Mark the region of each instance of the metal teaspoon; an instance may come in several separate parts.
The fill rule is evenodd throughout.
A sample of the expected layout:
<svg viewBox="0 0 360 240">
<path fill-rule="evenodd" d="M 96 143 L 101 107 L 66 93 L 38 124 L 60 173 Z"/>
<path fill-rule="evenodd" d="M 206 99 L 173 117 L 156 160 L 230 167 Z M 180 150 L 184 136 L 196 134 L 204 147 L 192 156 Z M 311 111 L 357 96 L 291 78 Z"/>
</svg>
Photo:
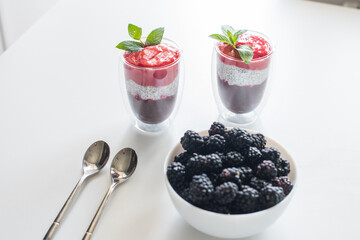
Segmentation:
<svg viewBox="0 0 360 240">
<path fill-rule="evenodd" d="M 136 168 L 137 164 L 137 157 L 136 153 L 133 149 L 129 148 L 124 148 L 117 153 L 112 162 L 110 172 L 112 180 L 112 183 L 110 187 L 98 209 L 83 238 L 83 240 L 89 240 L 91 237 L 102 212 L 111 194 L 116 187 L 121 183 L 125 181 L 132 175 Z"/>
<path fill-rule="evenodd" d="M 60 211 L 52 224 L 45 235 L 44 240 L 50 240 L 53 236 L 63 217 L 71 202 L 75 196 L 84 180 L 88 177 L 100 171 L 106 164 L 108 160 L 110 153 L 110 149 L 107 143 L 103 141 L 97 141 L 90 146 L 87 150 L 84 156 L 83 161 L 83 174 Z"/>
</svg>

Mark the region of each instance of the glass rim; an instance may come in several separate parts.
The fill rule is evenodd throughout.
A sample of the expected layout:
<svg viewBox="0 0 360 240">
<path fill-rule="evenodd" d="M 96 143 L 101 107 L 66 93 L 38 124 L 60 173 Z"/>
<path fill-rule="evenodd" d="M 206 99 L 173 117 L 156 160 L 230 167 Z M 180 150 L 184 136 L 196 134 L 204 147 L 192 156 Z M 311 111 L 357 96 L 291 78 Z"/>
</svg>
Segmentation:
<svg viewBox="0 0 360 240">
<path fill-rule="evenodd" d="M 154 70 L 165 69 L 173 66 L 179 63 L 182 58 L 183 52 L 182 54 L 182 49 L 180 48 L 178 44 L 171 40 L 167 38 L 164 38 L 162 39 L 172 44 L 178 49 L 180 54 L 178 59 L 177 59 L 173 62 L 169 64 L 163 66 L 155 67 L 149 67 L 137 66 L 130 63 L 125 60 L 124 56 L 124 52 L 127 52 L 123 50 L 121 50 L 122 55 L 121 56 L 121 58 L 122 62 L 128 66 L 129 66 L 132 68 L 144 70 Z"/>
<path fill-rule="evenodd" d="M 275 51 L 275 46 L 268 36 L 262 33 L 256 31 L 250 30 L 248 30 L 245 34 L 249 32 L 251 33 L 255 33 L 257 35 L 261 37 L 264 37 L 266 41 L 270 44 L 271 48 L 271 49 L 270 53 L 265 56 L 259 58 L 253 59 L 250 62 L 250 64 L 256 62 L 262 61 L 272 56 Z M 226 58 L 233 61 L 240 62 L 245 62 L 241 59 L 240 59 L 224 54 L 226 53 L 221 52 L 218 46 L 219 46 L 220 41 L 216 41 L 214 44 L 214 48 L 216 49 L 217 53 Z"/>
</svg>

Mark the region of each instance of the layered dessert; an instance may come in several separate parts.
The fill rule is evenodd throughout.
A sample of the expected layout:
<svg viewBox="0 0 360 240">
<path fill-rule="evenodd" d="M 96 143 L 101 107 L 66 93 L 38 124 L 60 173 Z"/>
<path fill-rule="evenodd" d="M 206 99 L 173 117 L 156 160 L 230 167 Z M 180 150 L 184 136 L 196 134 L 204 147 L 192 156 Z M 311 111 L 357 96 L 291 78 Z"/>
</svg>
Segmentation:
<svg viewBox="0 0 360 240">
<path fill-rule="evenodd" d="M 260 103 L 264 93 L 269 73 L 269 67 L 271 59 L 272 48 L 269 42 L 263 37 L 251 32 L 248 32 L 240 36 L 236 43 L 236 47 L 243 45 L 250 45 L 253 51 L 253 58 L 249 64 L 245 63 L 240 57 L 239 52 L 232 46 L 223 42 L 218 42 L 216 46 L 217 60 L 217 80 L 219 96 L 224 106 L 231 112 L 241 114 L 253 111 Z"/>
<path fill-rule="evenodd" d="M 156 45 L 148 46 L 137 52 L 125 52 L 123 56 L 124 64 L 124 72 L 127 92 L 131 108 L 137 118 L 141 121 L 148 124 L 157 124 L 167 120 L 174 108 L 178 91 L 179 77 L 179 69 L 180 51 L 175 46 L 165 43 L 161 43 Z"/>
</svg>

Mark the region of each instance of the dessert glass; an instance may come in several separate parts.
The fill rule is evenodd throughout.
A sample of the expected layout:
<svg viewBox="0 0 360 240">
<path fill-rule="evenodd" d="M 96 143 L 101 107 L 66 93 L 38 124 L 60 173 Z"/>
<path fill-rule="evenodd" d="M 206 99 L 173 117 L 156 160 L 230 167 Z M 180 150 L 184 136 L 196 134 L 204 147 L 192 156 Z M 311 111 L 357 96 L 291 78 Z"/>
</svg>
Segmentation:
<svg viewBox="0 0 360 240">
<path fill-rule="evenodd" d="M 214 46 L 212 58 L 212 87 L 215 100 L 221 118 L 231 123 L 243 125 L 250 124 L 256 120 L 260 111 L 262 108 L 264 95 L 269 84 L 271 65 L 274 51 L 274 47 L 269 38 L 262 34 L 254 31 L 247 31 L 245 34 L 241 35 L 239 40 L 245 41 L 249 40 L 251 36 L 259 37 L 265 40 L 268 53 L 267 55 L 255 58 L 251 60 L 250 64 L 246 64 L 243 60 L 228 55 L 219 49 L 222 43 L 216 42 Z"/>
<path fill-rule="evenodd" d="M 122 50 L 119 70 L 120 70 L 119 78 L 122 98 L 128 112 L 136 128 L 145 132 L 160 132 L 168 127 L 175 116 L 181 99 L 184 77 L 182 54 L 181 50 L 177 44 L 170 40 L 163 38 L 162 43 L 167 45 L 179 51 L 179 57 L 173 62 L 165 66 L 153 67 L 147 67 L 137 66 L 130 63 L 124 58 L 125 51 Z"/>
</svg>

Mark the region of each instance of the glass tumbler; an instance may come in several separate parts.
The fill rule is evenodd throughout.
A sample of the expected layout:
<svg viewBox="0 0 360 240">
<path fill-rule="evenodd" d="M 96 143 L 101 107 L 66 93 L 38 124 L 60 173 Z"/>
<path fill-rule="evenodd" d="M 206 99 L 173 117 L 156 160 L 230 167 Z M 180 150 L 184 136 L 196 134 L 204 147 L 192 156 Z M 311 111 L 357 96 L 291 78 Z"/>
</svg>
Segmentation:
<svg viewBox="0 0 360 240">
<path fill-rule="evenodd" d="M 250 64 L 246 64 L 243 60 L 236 58 L 224 53 L 224 49 L 220 49 L 223 43 L 215 42 L 212 57 L 212 87 L 215 100 L 221 118 L 231 123 L 242 125 L 250 124 L 256 120 L 261 109 L 262 109 L 264 94 L 269 84 L 271 64 L 274 51 L 274 47 L 269 38 L 262 34 L 254 31 L 248 31 L 239 38 L 246 41 L 251 36 L 256 36 L 264 39 L 268 44 L 268 54 L 262 57 L 257 57 L 251 60 Z"/>
<path fill-rule="evenodd" d="M 162 43 L 178 50 L 180 54 L 178 59 L 168 65 L 157 67 L 148 67 L 136 66 L 126 61 L 124 55 L 125 51 L 121 51 L 121 57 L 119 70 L 120 72 L 119 76 L 122 99 L 131 118 L 136 128 L 144 132 L 160 132 L 169 127 L 176 114 L 181 99 L 183 88 L 184 76 L 183 59 L 181 50 L 177 44 L 170 40 L 163 38 Z"/>
</svg>

